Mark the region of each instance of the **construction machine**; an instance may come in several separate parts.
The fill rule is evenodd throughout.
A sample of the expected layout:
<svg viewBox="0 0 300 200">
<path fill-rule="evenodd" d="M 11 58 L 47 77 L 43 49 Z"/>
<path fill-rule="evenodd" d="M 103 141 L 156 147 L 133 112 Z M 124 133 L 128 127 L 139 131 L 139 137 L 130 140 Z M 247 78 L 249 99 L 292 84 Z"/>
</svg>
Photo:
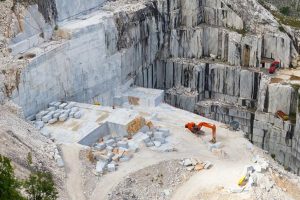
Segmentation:
<svg viewBox="0 0 300 200">
<path fill-rule="evenodd" d="M 185 125 L 185 128 L 189 129 L 192 133 L 196 134 L 200 134 L 200 132 L 203 126 L 208 128 L 212 129 L 212 140 L 209 141 L 212 143 L 216 143 L 216 125 L 214 124 L 209 123 L 205 122 L 200 122 L 197 126 L 194 122 L 190 122 Z"/>
<path fill-rule="evenodd" d="M 274 74 L 279 67 L 280 69 L 280 62 L 278 61 L 274 61 L 271 65 L 271 67 L 269 69 L 269 74 Z"/>
</svg>

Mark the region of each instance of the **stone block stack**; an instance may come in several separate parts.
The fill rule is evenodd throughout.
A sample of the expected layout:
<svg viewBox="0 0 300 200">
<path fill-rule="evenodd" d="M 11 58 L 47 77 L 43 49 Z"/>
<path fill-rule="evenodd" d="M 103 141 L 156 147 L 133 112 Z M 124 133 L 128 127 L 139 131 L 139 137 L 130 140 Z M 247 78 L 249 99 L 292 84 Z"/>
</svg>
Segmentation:
<svg viewBox="0 0 300 200">
<path fill-rule="evenodd" d="M 51 102 L 46 110 L 43 110 L 39 112 L 35 115 L 35 120 L 33 123 L 38 130 L 39 128 L 39 130 L 43 128 L 45 124 L 53 124 L 59 121 L 62 122 L 66 121 L 69 117 L 70 118 L 80 119 L 84 113 L 77 107 L 75 102 L 64 102 L 66 103 L 58 102 Z"/>
<path fill-rule="evenodd" d="M 113 137 L 110 135 L 103 137 L 101 142 L 94 144 L 92 148 L 94 157 L 97 162 L 96 167 L 96 174 L 99 175 L 103 174 L 107 172 L 113 172 L 117 170 L 117 168 L 121 162 L 125 162 L 130 160 L 132 158 L 134 153 L 138 152 L 139 148 L 138 144 L 137 144 L 132 140 L 127 139 L 129 138 L 123 137 Z"/>
</svg>

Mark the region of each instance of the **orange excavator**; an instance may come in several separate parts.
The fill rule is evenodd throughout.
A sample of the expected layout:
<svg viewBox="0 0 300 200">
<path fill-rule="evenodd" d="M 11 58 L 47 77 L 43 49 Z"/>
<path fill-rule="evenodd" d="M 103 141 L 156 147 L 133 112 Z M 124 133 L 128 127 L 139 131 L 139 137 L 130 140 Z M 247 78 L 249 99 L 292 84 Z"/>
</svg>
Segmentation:
<svg viewBox="0 0 300 200">
<path fill-rule="evenodd" d="M 212 143 L 216 143 L 216 128 L 215 124 L 208 123 L 204 122 L 200 122 L 197 126 L 194 122 L 190 122 L 185 125 L 185 128 L 189 129 L 192 133 L 197 134 L 199 134 L 203 126 L 208 128 L 212 129 L 212 140 L 209 141 Z"/>
</svg>

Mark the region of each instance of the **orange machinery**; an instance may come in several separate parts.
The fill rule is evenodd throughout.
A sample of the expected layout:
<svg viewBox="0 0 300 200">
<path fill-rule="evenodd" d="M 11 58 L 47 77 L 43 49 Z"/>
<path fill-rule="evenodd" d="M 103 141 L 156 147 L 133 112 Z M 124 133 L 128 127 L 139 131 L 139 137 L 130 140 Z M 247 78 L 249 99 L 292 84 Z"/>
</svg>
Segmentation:
<svg viewBox="0 0 300 200">
<path fill-rule="evenodd" d="M 215 124 L 208 123 L 204 122 L 200 122 L 197 126 L 194 122 L 190 122 L 185 125 L 185 128 L 189 129 L 192 133 L 196 134 L 200 134 L 199 133 L 203 126 L 208 128 L 212 129 L 212 140 L 209 142 L 214 143 L 216 143 L 216 128 Z"/>
</svg>

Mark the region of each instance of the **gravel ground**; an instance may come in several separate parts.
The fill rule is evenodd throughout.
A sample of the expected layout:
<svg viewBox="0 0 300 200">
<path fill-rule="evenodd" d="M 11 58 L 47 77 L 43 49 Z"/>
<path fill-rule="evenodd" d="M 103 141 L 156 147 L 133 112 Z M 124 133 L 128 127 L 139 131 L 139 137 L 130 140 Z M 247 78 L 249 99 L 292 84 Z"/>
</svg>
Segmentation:
<svg viewBox="0 0 300 200">
<path fill-rule="evenodd" d="M 171 198 L 171 193 L 176 190 L 178 186 L 188 180 L 195 172 L 191 172 L 186 170 L 186 168 L 179 164 L 179 160 L 173 160 L 171 161 L 164 161 L 160 163 L 146 168 L 138 171 L 126 177 L 109 195 L 109 200 L 142 200 L 151 199 L 162 200 L 166 200 Z"/>
</svg>

